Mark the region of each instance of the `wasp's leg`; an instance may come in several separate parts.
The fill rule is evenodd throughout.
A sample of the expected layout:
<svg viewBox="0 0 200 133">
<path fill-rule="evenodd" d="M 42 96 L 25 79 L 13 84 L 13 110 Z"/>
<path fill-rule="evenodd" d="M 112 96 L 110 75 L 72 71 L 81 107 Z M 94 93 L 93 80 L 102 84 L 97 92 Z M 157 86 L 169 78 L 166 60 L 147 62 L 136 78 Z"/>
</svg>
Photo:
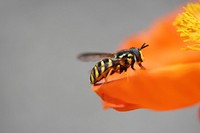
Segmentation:
<svg viewBox="0 0 200 133">
<path fill-rule="evenodd" d="M 145 70 L 145 68 L 141 63 L 140 61 L 138 64 L 142 70 Z"/>
<path fill-rule="evenodd" d="M 128 79 L 128 72 L 125 71 L 126 78 Z"/>
<path fill-rule="evenodd" d="M 121 74 L 122 70 L 123 69 L 121 65 L 117 65 L 113 72 L 115 72 Z"/>
<path fill-rule="evenodd" d="M 128 76 L 129 76 L 127 71 L 127 67 L 126 70 L 124 70 L 126 77 L 127 80 L 129 80 Z"/>
<path fill-rule="evenodd" d="M 133 65 L 132 64 L 131 67 L 134 71 L 135 69 Z"/>
<path fill-rule="evenodd" d="M 127 79 L 128 77 L 127 67 L 125 67 L 121 66 L 120 71 L 120 75 L 123 71 L 125 74 Z"/>
<path fill-rule="evenodd" d="M 107 81 L 109 80 L 107 80 L 109 76 L 110 76 L 114 69 L 115 68 L 111 68 L 106 77 L 105 78 L 105 84 Z"/>
<path fill-rule="evenodd" d="M 121 74 L 124 70 L 125 73 L 127 70 L 127 68 L 123 66 L 122 65 L 119 69 L 119 72 L 117 72 Z"/>
<path fill-rule="evenodd" d="M 135 61 L 133 60 L 131 64 L 131 68 L 134 70 L 135 70 L 134 65 Z"/>
</svg>

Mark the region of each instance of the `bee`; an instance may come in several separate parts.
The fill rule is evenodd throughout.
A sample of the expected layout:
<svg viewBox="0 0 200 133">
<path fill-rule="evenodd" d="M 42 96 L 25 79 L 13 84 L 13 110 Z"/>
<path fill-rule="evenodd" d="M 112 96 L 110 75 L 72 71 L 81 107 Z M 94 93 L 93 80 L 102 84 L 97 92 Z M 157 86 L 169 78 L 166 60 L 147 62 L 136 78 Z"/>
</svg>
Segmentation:
<svg viewBox="0 0 200 133">
<path fill-rule="evenodd" d="M 94 67 L 92 68 L 90 76 L 90 83 L 94 85 L 98 82 L 103 79 L 105 79 L 105 82 L 107 82 L 107 78 L 111 75 L 115 73 L 117 73 L 121 74 L 122 72 L 126 72 L 129 67 L 130 67 L 134 70 L 135 70 L 134 65 L 136 62 L 141 69 L 145 69 L 145 68 L 142 64 L 144 58 L 141 50 L 148 46 L 145 42 L 140 48 L 132 47 L 130 49 L 124 50 L 119 51 L 115 53 L 83 53 L 78 56 L 78 59 L 82 61 L 93 61 L 100 60 L 100 61 L 96 63 Z"/>
</svg>

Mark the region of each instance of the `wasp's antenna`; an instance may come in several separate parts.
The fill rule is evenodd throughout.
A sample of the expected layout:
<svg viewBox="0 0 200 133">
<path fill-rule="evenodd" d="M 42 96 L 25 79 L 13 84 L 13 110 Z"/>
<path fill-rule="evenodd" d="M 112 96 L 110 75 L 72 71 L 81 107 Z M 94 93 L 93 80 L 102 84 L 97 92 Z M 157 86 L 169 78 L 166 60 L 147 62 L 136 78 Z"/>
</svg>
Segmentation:
<svg viewBox="0 0 200 133">
<path fill-rule="evenodd" d="M 144 48 L 149 46 L 149 45 L 145 43 L 141 46 L 140 50 L 144 49 Z"/>
</svg>

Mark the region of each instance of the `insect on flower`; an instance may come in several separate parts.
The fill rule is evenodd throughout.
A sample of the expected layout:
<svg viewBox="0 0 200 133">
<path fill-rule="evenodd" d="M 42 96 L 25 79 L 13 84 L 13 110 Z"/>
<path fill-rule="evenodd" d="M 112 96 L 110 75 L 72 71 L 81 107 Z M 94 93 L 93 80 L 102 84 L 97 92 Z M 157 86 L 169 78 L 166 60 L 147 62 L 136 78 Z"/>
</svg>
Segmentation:
<svg viewBox="0 0 200 133">
<path fill-rule="evenodd" d="M 93 61 L 100 60 L 100 61 L 96 63 L 94 67 L 92 68 L 90 76 L 90 83 L 95 85 L 98 82 L 104 78 L 106 83 L 109 76 L 115 73 L 117 73 L 121 74 L 122 72 L 126 72 L 129 67 L 131 67 L 134 71 L 134 63 L 137 62 L 137 63 L 141 69 L 145 69 L 146 68 L 142 66 L 143 59 L 143 55 L 141 51 L 141 50 L 150 45 L 148 45 L 144 43 L 140 48 L 132 47 L 130 49 L 124 50 L 119 51 L 115 53 L 83 53 L 78 56 L 78 59 L 82 61 Z"/>
</svg>

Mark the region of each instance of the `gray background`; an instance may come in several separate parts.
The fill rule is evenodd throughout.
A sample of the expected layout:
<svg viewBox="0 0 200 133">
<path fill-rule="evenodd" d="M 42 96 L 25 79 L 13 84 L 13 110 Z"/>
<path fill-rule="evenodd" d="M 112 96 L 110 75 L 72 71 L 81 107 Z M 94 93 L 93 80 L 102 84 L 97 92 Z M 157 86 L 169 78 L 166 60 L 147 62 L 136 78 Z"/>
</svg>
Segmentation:
<svg viewBox="0 0 200 133">
<path fill-rule="evenodd" d="M 0 3 L 0 133 L 61 133 L 65 132 L 70 133 L 166 133 L 199 133 L 200 131 L 197 115 L 198 106 L 182 110 L 163 112 L 156 112 L 149 110 L 138 110 L 129 112 L 121 113 L 112 110 L 102 111 L 99 97 L 90 89 L 90 85 L 88 81 L 89 71 L 94 63 L 85 63 L 77 61 L 76 57 L 78 53 L 85 51 L 114 51 L 124 38 L 133 33 L 139 32 L 149 26 L 154 19 L 165 14 L 169 11 L 174 9 L 186 1 L 174 0 L 156 0 L 152 1 L 146 0 L 129 0 L 125 1 L 103 0 L 99 1 L 81 0 L 59 0 L 55 1 L 49 0 L 1 0 Z"/>
</svg>

